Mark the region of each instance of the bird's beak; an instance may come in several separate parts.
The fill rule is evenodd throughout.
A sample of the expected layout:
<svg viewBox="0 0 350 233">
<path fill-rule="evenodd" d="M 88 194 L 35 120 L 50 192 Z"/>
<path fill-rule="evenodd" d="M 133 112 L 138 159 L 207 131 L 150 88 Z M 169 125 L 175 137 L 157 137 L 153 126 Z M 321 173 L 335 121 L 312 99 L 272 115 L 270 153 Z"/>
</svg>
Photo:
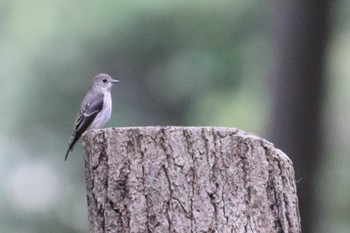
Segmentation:
<svg viewBox="0 0 350 233">
<path fill-rule="evenodd" d="M 114 83 L 119 83 L 121 81 L 112 79 L 111 81 L 114 85 Z"/>
</svg>

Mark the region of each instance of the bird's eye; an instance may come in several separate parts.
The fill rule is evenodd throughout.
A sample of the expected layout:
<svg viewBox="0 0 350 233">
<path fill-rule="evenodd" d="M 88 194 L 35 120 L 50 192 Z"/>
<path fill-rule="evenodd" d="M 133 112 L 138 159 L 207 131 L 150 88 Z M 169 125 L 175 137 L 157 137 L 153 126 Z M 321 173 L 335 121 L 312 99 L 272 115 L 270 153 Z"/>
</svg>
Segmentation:
<svg viewBox="0 0 350 233">
<path fill-rule="evenodd" d="M 104 79 L 102 80 L 104 84 L 105 83 L 107 82 L 107 79 Z"/>
</svg>

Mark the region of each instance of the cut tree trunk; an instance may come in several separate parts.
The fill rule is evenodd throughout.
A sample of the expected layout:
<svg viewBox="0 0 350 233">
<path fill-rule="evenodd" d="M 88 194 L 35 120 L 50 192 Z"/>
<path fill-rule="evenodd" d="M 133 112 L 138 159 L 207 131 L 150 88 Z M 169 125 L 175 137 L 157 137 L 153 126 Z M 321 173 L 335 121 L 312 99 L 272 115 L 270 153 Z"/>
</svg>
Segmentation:
<svg viewBox="0 0 350 233">
<path fill-rule="evenodd" d="M 94 233 L 111 232 L 157 232 L 161 233 L 174 232 L 300 232 L 300 220 L 292 162 L 285 154 L 263 139 L 236 129 L 209 127 L 136 127 L 134 128 L 115 128 L 89 131 L 83 136 L 85 152 L 85 165 L 90 231 Z"/>
</svg>

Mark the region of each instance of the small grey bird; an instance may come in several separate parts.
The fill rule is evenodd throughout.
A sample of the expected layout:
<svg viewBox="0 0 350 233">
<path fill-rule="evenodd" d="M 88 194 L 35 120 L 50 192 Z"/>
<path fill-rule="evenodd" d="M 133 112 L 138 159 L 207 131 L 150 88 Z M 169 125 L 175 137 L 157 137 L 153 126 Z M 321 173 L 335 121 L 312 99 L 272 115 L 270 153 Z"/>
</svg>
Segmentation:
<svg viewBox="0 0 350 233">
<path fill-rule="evenodd" d="M 77 141 L 86 130 L 100 128 L 111 118 L 112 108 L 111 89 L 114 84 L 120 81 L 112 79 L 109 75 L 105 74 L 97 74 L 93 80 L 92 84 L 83 101 L 81 104 L 80 110 L 77 116 L 73 133 L 70 140 L 67 152 L 66 153 L 65 160 L 67 159 L 69 152 L 73 150 L 73 147 Z"/>
</svg>

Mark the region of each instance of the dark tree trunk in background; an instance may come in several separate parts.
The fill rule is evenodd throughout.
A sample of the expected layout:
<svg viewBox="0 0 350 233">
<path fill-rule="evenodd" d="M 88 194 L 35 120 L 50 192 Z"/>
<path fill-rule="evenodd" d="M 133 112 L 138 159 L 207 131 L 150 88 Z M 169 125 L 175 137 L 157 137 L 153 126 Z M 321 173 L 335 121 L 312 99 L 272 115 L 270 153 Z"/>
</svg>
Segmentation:
<svg viewBox="0 0 350 233">
<path fill-rule="evenodd" d="M 312 232 L 316 213 L 315 208 L 315 177 L 319 164 L 322 145 L 321 130 L 321 111 L 324 94 L 324 74 L 325 52 L 329 31 L 330 11 L 331 5 L 329 0 L 287 0 L 275 2 L 277 6 L 274 10 L 277 16 L 272 23 L 276 25 L 275 31 L 276 41 L 276 64 L 273 83 L 274 98 L 275 100 L 270 130 L 271 141 L 289 155 L 294 163 L 297 180 L 301 179 L 297 184 L 300 207 L 302 230 L 306 233 Z"/>
<path fill-rule="evenodd" d="M 85 152 L 85 162 L 90 229 L 92 233 L 118 232 L 125 233 L 157 232 L 162 233 L 179 232 L 218 232 L 222 233 L 241 232 L 251 233 L 262 232 L 266 233 L 281 232 L 300 233 L 300 221 L 293 168 L 292 163 L 286 155 L 264 139 L 231 128 L 163 127 L 136 127 L 134 128 L 116 128 L 89 131 L 83 136 Z"/>
</svg>

